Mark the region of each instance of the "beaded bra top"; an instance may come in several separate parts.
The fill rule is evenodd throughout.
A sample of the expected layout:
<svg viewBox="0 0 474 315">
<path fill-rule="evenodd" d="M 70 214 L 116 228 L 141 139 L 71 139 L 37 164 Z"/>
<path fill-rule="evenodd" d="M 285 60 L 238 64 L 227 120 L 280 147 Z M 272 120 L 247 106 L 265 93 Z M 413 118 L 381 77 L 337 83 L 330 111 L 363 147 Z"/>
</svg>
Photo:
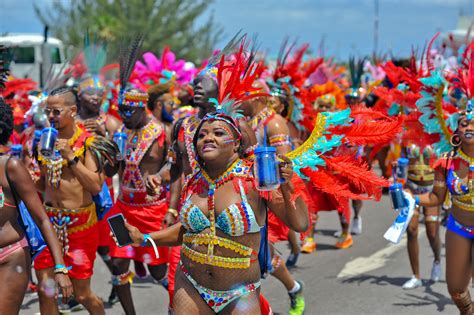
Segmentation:
<svg viewBox="0 0 474 315">
<path fill-rule="evenodd" d="M 260 232 L 261 227 L 259 226 L 254 213 L 248 201 L 241 181 L 239 180 L 240 195 L 243 200 L 239 203 L 235 203 L 229 206 L 220 213 L 216 218 L 216 228 L 217 228 L 229 236 L 241 236 L 250 233 L 256 233 Z M 183 226 L 189 231 L 193 233 L 198 233 L 210 227 L 211 223 L 202 210 L 192 203 L 190 195 L 186 200 L 180 212 L 180 220 Z"/>
<path fill-rule="evenodd" d="M 456 156 L 452 159 L 448 159 L 446 174 L 446 184 L 450 196 L 446 199 L 445 206 L 449 208 L 452 206 L 451 202 L 459 208 L 468 211 L 474 211 L 474 159 L 468 156 L 460 149 L 456 152 Z M 456 171 L 462 162 L 468 162 L 469 167 L 468 183 L 457 175 Z"/>
<path fill-rule="evenodd" d="M 215 180 L 211 179 L 203 170 L 199 170 L 188 178 L 183 188 L 182 200 L 186 200 L 180 212 L 180 221 L 187 230 L 183 238 L 182 255 L 195 262 L 225 268 L 244 269 L 249 268 L 251 263 L 258 260 L 257 254 L 252 248 L 227 238 L 216 236 L 216 228 L 230 236 L 240 236 L 251 233 L 257 233 L 261 230 L 256 220 L 255 215 L 247 199 L 244 184 L 253 180 L 250 161 L 236 160 L 225 173 Z M 215 191 L 230 180 L 236 189 L 238 187 L 242 201 L 226 208 L 216 218 L 215 207 Z M 208 211 L 209 219 L 198 207 L 194 205 L 190 199 L 193 194 L 201 192 L 206 188 L 208 189 Z M 214 247 L 223 247 L 236 253 L 242 257 L 226 257 L 214 255 Z M 207 245 L 207 253 L 198 252 L 186 244 Z M 202 232 L 209 227 L 209 233 Z"/>
</svg>

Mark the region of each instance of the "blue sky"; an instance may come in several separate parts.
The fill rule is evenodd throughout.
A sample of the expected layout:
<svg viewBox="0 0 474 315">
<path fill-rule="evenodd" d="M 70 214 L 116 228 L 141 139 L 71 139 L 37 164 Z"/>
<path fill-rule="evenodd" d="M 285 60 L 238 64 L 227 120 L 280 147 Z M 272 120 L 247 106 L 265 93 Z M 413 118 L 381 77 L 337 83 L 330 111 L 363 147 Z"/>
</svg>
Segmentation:
<svg viewBox="0 0 474 315">
<path fill-rule="evenodd" d="M 261 47 L 268 49 L 270 54 L 276 54 L 280 44 L 285 35 L 299 39 L 299 42 L 309 42 L 315 52 L 324 37 L 326 55 L 335 55 L 343 59 L 352 54 L 371 54 L 373 47 L 374 0 L 215 0 L 207 14 L 213 13 L 216 21 L 224 28 L 225 40 L 241 28 L 248 33 L 259 33 L 259 38 L 262 43 Z M 472 13 L 474 0 L 379 0 L 379 49 L 384 52 L 391 52 L 397 56 L 408 55 L 412 45 L 421 46 L 437 32 L 455 29 L 460 10 L 467 14 Z M 0 33 L 11 32 L 42 32 L 42 27 L 34 12 L 33 3 L 48 3 L 52 0 L 0 0 Z"/>
</svg>

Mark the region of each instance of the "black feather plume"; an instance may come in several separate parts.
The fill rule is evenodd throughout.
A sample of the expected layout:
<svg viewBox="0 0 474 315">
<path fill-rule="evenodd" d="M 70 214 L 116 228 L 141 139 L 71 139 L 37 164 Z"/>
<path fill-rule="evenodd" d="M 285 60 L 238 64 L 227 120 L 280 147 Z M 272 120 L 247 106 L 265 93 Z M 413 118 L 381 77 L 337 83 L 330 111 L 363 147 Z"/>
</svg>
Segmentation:
<svg viewBox="0 0 474 315">
<path fill-rule="evenodd" d="M 120 49 L 119 61 L 120 71 L 120 76 L 121 92 L 123 93 L 125 91 L 128 82 L 131 75 L 141 47 L 143 43 L 144 38 L 144 34 L 137 34 L 132 40 L 129 44 L 122 43 Z"/>
</svg>

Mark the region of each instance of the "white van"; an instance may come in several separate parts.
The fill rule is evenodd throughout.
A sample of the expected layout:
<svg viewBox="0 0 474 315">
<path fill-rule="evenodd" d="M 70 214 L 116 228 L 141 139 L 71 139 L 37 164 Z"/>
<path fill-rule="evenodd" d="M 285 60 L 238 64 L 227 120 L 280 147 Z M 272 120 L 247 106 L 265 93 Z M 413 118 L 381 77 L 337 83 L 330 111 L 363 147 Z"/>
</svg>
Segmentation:
<svg viewBox="0 0 474 315">
<path fill-rule="evenodd" d="M 64 44 L 58 39 L 49 37 L 45 44 L 43 36 L 38 34 L 10 34 L 6 36 L 0 36 L 0 44 L 10 48 L 13 55 L 13 60 L 10 67 L 11 73 L 14 77 L 21 78 L 30 78 L 42 85 L 45 80 L 51 66 L 58 69 L 64 61 L 65 57 L 64 52 Z"/>
</svg>

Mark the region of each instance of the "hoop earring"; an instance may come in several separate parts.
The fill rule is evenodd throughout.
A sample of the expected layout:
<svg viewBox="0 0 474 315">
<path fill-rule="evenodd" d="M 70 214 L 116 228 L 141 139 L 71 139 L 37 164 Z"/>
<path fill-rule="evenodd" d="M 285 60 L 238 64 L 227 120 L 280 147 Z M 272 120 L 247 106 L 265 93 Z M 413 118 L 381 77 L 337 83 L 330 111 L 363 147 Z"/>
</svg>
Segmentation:
<svg viewBox="0 0 474 315">
<path fill-rule="evenodd" d="M 450 144 L 454 147 L 458 147 L 460 146 L 462 142 L 461 138 L 458 134 L 454 134 L 451 138 L 450 140 Z"/>
</svg>

